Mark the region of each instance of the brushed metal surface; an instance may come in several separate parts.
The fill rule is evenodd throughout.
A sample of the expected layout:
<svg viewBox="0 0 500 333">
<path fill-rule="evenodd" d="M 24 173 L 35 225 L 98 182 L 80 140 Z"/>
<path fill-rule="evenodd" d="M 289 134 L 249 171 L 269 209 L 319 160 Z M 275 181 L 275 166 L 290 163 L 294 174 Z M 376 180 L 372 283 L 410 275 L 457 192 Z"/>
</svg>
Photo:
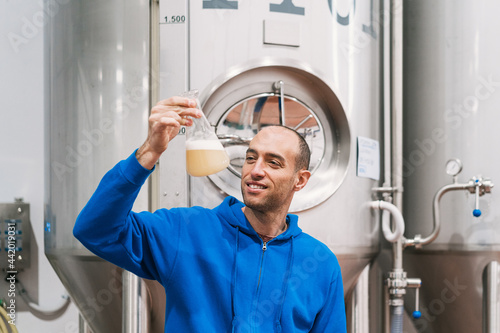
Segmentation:
<svg viewBox="0 0 500 333">
<path fill-rule="evenodd" d="M 500 9 L 500 3 L 485 1 L 409 1 L 404 3 L 404 152 L 403 157 L 404 197 L 404 214 L 407 224 L 406 235 L 410 238 L 420 233 L 424 238 L 432 232 L 432 198 L 439 188 L 452 183 L 453 179 L 445 170 L 446 162 L 454 157 L 460 159 L 464 166 L 458 177 L 458 183 L 465 183 L 474 176 L 489 177 L 494 182 L 500 178 L 499 168 L 500 158 L 494 147 L 500 138 L 498 129 L 500 94 L 500 70 L 496 61 L 500 54 L 500 48 L 492 41 L 500 24 L 494 13 Z M 500 245 L 500 193 L 495 189 L 480 198 L 478 203 L 483 215 L 474 218 L 475 196 L 467 191 L 448 192 L 441 200 L 441 230 L 435 241 L 424 247 L 422 251 L 405 253 L 405 266 L 410 274 L 422 278 L 421 304 L 427 311 L 417 323 L 419 332 L 482 332 L 482 288 L 481 275 L 488 261 L 498 260 Z"/>
<path fill-rule="evenodd" d="M 458 183 L 465 183 L 474 176 L 489 177 L 493 182 L 500 177 L 499 167 L 500 156 L 492 152 L 492 147 L 500 138 L 500 133 L 497 128 L 499 114 L 497 109 L 500 102 L 500 70 L 495 60 L 500 54 L 500 50 L 495 43 L 490 43 L 500 22 L 495 18 L 493 12 L 500 8 L 500 4 L 483 1 L 464 1 L 459 4 L 449 1 L 436 2 L 430 1 L 412 1 L 405 4 L 405 32 L 404 151 L 403 157 L 404 197 L 404 213 L 407 223 L 407 234 L 409 238 L 417 234 L 429 235 L 432 230 L 432 198 L 440 187 L 452 183 L 453 178 L 446 173 L 446 162 L 454 157 L 460 159 L 464 166 L 458 177 Z M 493 188 L 491 193 L 480 197 L 479 204 L 482 214 L 479 218 L 473 216 L 475 196 L 467 191 L 459 191 L 447 194 L 441 199 L 441 214 L 442 226 L 438 238 L 429 246 L 433 248 L 448 244 L 458 247 L 476 246 L 492 246 L 500 244 L 500 216 L 497 208 L 500 204 L 500 192 Z"/>
<path fill-rule="evenodd" d="M 102 2 L 74 0 L 61 3 L 56 14 L 48 16 L 45 28 L 45 115 L 46 136 L 45 251 L 49 260 L 87 322 L 94 332 L 121 332 L 121 289 L 115 293 L 110 290 L 114 266 L 102 261 L 86 250 L 71 234 L 76 217 L 94 191 L 103 175 L 117 162 L 131 154 L 146 137 L 149 106 L 149 2 L 144 0 L 131 2 L 115 0 Z M 137 210 L 147 210 L 147 199 L 142 192 L 135 206 Z"/>
<path fill-rule="evenodd" d="M 414 320 L 414 325 L 417 332 L 433 333 L 448 332 L 466 333 L 473 332 L 482 332 L 483 326 L 483 275 L 484 270 L 489 263 L 500 259 L 500 252 L 496 251 L 487 252 L 465 251 L 454 251 L 449 249 L 445 251 L 408 251 L 405 255 L 405 261 L 404 266 L 409 275 L 421 277 L 423 285 L 420 289 L 420 304 L 422 315 L 420 319 Z M 414 305 L 414 293 L 408 292 L 405 303 L 407 312 L 412 313 Z"/>
</svg>

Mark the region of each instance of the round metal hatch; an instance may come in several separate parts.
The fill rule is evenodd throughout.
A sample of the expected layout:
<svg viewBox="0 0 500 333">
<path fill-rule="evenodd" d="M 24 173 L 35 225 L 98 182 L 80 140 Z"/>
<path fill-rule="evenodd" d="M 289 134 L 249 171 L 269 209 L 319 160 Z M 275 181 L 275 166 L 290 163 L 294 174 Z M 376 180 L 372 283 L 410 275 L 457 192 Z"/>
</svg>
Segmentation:
<svg viewBox="0 0 500 333">
<path fill-rule="evenodd" d="M 230 157 L 230 165 L 227 169 L 209 177 L 212 182 L 224 192 L 241 200 L 241 169 L 250 140 L 265 126 L 280 124 L 297 130 L 306 140 L 311 150 L 310 170 L 312 175 L 306 187 L 295 194 L 289 211 L 295 212 L 314 207 L 327 199 L 339 188 L 345 176 L 350 154 L 350 135 L 348 123 L 345 113 L 337 97 L 327 84 L 311 73 L 310 69 L 300 68 L 297 63 L 292 65 L 272 64 L 269 60 L 262 64 L 232 70 L 208 91 L 209 97 L 201 96 L 204 111 L 211 123 L 216 127 L 216 131 Z"/>
</svg>

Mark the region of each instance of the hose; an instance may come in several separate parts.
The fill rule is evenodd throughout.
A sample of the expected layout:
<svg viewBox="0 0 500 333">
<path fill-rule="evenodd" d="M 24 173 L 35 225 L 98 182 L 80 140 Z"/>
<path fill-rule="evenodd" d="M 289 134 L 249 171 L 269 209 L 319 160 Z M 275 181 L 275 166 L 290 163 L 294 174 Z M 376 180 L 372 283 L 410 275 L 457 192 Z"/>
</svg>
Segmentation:
<svg viewBox="0 0 500 333">
<path fill-rule="evenodd" d="M 4 318 L 3 313 L 2 314 L 0 320 L 0 333 L 8 333 L 8 331 L 6 325 L 6 320 L 8 319 Z M 0 306 L 0 308 L 1 308 L 3 309 L 4 308 Z"/>
<path fill-rule="evenodd" d="M 403 319 L 404 307 L 402 306 L 392 306 L 391 311 L 391 333 L 403 333 Z"/>
<path fill-rule="evenodd" d="M 7 323 L 9 323 L 9 319 L 8 315 L 6 311 L 3 307 L 0 306 L 0 314 L 2 318 L 1 319 L 3 320 L 0 320 L 0 328 L 4 331 L 1 331 L 7 333 L 9 332 L 7 328 L 4 323 L 4 319 Z M 10 328 L 10 331 L 13 333 L 18 333 L 18 331 L 15 325 L 13 324 L 9 324 Z"/>
<path fill-rule="evenodd" d="M 71 302 L 71 298 L 67 295 L 62 296 L 63 302 L 54 309 L 44 309 L 35 303 L 33 301 L 29 295 L 21 282 L 17 279 L 16 283 L 19 287 L 19 294 L 27 306 L 30 312 L 36 317 L 43 320 L 53 320 L 59 317 L 65 313 Z"/>
</svg>

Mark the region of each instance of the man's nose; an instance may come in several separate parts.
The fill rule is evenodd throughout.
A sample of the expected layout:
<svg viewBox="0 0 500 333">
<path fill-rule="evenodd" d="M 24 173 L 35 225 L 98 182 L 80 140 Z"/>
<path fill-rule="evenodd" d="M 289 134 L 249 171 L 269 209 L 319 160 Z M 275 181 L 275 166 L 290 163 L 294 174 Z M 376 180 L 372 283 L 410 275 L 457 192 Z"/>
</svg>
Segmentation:
<svg viewBox="0 0 500 333">
<path fill-rule="evenodd" d="M 265 165 L 263 160 L 261 159 L 257 159 L 257 160 L 253 165 L 251 171 L 251 176 L 254 178 L 261 178 L 265 176 Z"/>
</svg>

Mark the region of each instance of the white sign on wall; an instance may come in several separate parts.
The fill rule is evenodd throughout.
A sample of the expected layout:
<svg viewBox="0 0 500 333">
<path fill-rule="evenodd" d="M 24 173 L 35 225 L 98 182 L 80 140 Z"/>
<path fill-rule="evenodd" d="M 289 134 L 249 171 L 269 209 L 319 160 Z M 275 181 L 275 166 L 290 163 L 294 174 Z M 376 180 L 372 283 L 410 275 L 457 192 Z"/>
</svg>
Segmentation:
<svg viewBox="0 0 500 333">
<path fill-rule="evenodd" d="M 363 137 L 357 137 L 357 176 L 360 177 L 370 178 L 375 180 L 379 180 L 380 174 L 380 153 L 379 142 L 375 140 Z"/>
</svg>

